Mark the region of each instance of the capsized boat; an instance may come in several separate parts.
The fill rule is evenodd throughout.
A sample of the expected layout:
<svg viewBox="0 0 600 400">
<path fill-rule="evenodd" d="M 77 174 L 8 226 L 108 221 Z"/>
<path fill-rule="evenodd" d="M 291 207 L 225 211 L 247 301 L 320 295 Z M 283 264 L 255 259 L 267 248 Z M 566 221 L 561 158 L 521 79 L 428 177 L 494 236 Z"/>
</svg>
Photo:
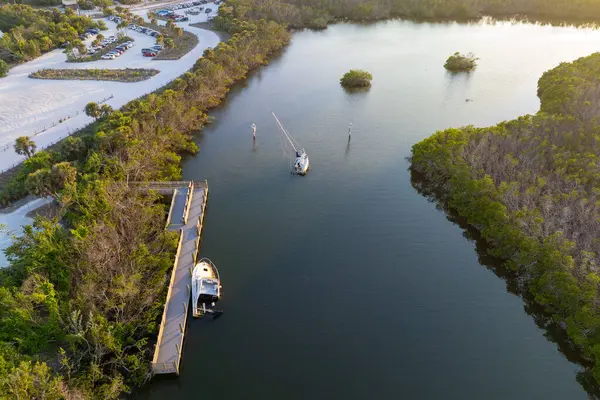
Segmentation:
<svg viewBox="0 0 600 400">
<path fill-rule="evenodd" d="M 309 159 L 304 149 L 298 149 L 297 143 L 286 130 L 278 119 L 274 113 L 272 113 L 280 128 L 280 129 L 292 147 L 295 152 L 295 160 L 292 168 L 292 172 L 301 175 L 306 175 L 309 169 Z"/>
<path fill-rule="evenodd" d="M 221 287 L 219 273 L 213 262 L 207 258 L 202 258 L 195 266 L 192 272 L 192 298 L 193 316 L 196 318 L 204 316 L 208 313 L 216 317 L 221 315 L 222 311 L 214 309 L 216 302 L 220 300 L 221 296 Z"/>
</svg>

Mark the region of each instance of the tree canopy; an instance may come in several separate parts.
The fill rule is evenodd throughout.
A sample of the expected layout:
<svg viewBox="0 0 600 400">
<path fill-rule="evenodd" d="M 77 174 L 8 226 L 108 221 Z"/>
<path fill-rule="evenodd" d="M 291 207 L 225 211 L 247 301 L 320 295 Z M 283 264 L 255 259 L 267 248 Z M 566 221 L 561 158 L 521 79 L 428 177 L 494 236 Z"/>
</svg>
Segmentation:
<svg viewBox="0 0 600 400">
<path fill-rule="evenodd" d="M 81 42 L 78 37 L 85 29 L 95 27 L 103 27 L 103 24 L 97 23 L 88 17 L 76 15 L 72 10 L 68 9 L 63 13 L 56 9 L 48 10 L 35 9 L 28 5 L 18 4 L 5 4 L 0 6 L 0 30 L 5 33 L 0 39 L 0 59 L 10 64 L 31 60 L 43 53 L 51 50 L 64 43 L 69 42 L 76 47 Z"/>
<path fill-rule="evenodd" d="M 455 72 L 470 71 L 476 68 L 478 59 L 473 53 L 469 53 L 465 55 L 458 52 L 456 52 L 447 59 L 444 65 L 445 68 L 450 71 Z"/>
<path fill-rule="evenodd" d="M 5 61 L 0 59 L 0 77 L 4 77 L 8 74 L 9 68 L 8 64 Z"/>
<path fill-rule="evenodd" d="M 600 225 L 600 172 L 597 165 L 600 155 L 600 106 L 597 99 L 600 94 L 600 52 L 569 63 L 564 63 L 542 75 L 538 83 L 538 95 L 541 101 L 541 110 L 535 115 L 529 115 L 488 128 L 467 127 L 440 131 L 412 147 L 412 170 L 423 175 L 438 197 L 480 231 L 490 245 L 490 254 L 505 260 L 508 266 L 518 272 L 535 301 L 542 305 L 564 327 L 569 338 L 594 363 L 593 376 L 600 383 L 600 354 L 596 351 L 600 344 Z"/>
<path fill-rule="evenodd" d="M 596 0 L 528 0 L 512 1 L 478 0 L 340 0 L 229 0 L 219 8 L 219 14 L 223 15 L 222 11 L 229 12 L 236 18 L 244 20 L 257 20 L 262 18 L 275 21 L 293 28 L 326 28 L 327 24 L 337 19 L 359 21 L 366 21 L 400 17 L 419 20 L 475 20 L 484 15 L 500 18 L 526 17 L 530 20 L 561 23 L 568 22 L 577 23 L 600 22 L 600 3 Z M 219 17 L 215 22 L 220 25 Z"/>
<path fill-rule="evenodd" d="M 15 152 L 20 155 L 23 155 L 29 158 L 34 154 L 37 147 L 35 143 L 29 136 L 23 136 L 16 139 L 14 146 Z"/>
<path fill-rule="evenodd" d="M 371 86 L 372 74 L 367 71 L 363 70 L 351 70 L 344 74 L 340 80 L 341 85 L 348 88 L 367 87 Z"/>
<path fill-rule="evenodd" d="M 206 51 L 190 71 L 162 90 L 131 102 L 118 111 L 106 105 L 88 105 L 85 110 L 99 118 L 89 129 L 67 139 L 55 150 L 42 150 L 30 156 L 4 194 L 4 200 L 28 194 L 55 197 L 60 207 L 59 219 L 37 217 L 33 226 L 27 226 L 6 252 L 11 266 L 0 270 L 0 395 L 25 398 L 84 398 L 115 399 L 148 379 L 152 349 L 149 343 L 156 336 L 178 236 L 164 229 L 167 211 L 155 193 L 131 189 L 128 181 L 180 180 L 180 154 L 197 150 L 191 135 L 208 121 L 207 111 L 220 103 L 233 83 L 246 77 L 247 72 L 266 63 L 270 55 L 289 42 L 290 35 L 283 26 L 265 20 L 253 22 L 232 21 L 232 36 L 228 41 Z M 36 356 L 44 353 L 44 363 Z"/>
</svg>

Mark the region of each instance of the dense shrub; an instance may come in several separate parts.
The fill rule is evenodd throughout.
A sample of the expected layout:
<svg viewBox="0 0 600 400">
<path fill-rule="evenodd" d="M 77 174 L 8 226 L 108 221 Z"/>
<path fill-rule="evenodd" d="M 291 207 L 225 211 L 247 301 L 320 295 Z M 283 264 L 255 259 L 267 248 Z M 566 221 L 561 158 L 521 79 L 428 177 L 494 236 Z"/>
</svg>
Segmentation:
<svg viewBox="0 0 600 400">
<path fill-rule="evenodd" d="M 5 61 L 1 60 L 0 61 L 0 77 L 5 77 L 8 73 L 9 69 L 8 65 Z"/>
<path fill-rule="evenodd" d="M 464 55 L 456 52 L 447 59 L 444 65 L 445 68 L 450 71 L 455 72 L 470 71 L 476 68 L 478 59 L 471 53 Z"/>
<path fill-rule="evenodd" d="M 351 70 L 344 74 L 340 81 L 341 85 L 348 88 L 367 87 L 371 85 L 372 76 L 369 72 L 362 70 Z"/>
<path fill-rule="evenodd" d="M 48 10 L 34 9 L 28 5 L 14 4 L 0 5 L 0 28 L 5 34 L 0 38 L 0 59 L 10 63 L 24 62 L 37 57 L 43 53 L 51 50 L 64 43 L 70 42 L 74 47 L 81 43 L 77 36 L 88 28 L 104 26 L 86 17 L 77 15 L 69 8 L 63 13 L 56 9 Z"/>
</svg>

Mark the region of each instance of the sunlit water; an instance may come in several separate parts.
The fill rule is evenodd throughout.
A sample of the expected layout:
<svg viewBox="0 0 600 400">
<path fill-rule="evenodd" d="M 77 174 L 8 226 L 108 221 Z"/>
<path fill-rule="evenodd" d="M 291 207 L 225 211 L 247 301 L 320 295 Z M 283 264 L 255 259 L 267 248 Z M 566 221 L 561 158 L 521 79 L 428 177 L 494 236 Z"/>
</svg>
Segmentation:
<svg viewBox="0 0 600 400">
<path fill-rule="evenodd" d="M 474 243 L 463 236 L 464 231 L 412 187 L 406 159 L 412 145 L 439 129 L 470 124 L 484 126 L 538 111 L 536 87 L 540 74 L 562 62 L 590 54 L 600 47 L 600 31 L 509 24 L 485 25 L 437 24 L 390 21 L 367 25 L 338 24 L 320 32 L 295 32 L 291 45 L 267 67 L 253 74 L 244 86 L 235 87 L 224 106 L 212 113 L 216 122 L 199 136 L 200 154 L 184 162 L 184 179 L 208 179 L 210 191 L 201 251 L 218 265 L 224 285 L 223 317 L 215 321 L 189 320 L 180 378 L 154 381 L 138 395 L 153 399 L 197 398 L 230 399 L 579 399 L 587 396 L 575 377 L 582 367 L 569 361 L 524 310 L 523 300 L 507 291 L 506 283 L 478 261 Z M 313 168 L 306 177 L 291 176 L 271 110 L 306 149 Z M 444 60 L 455 51 L 474 52 L 480 59 L 478 70 L 469 75 L 452 76 L 443 69 Z M 373 86 L 368 91 L 350 94 L 339 87 L 339 77 L 350 68 L 365 68 L 374 74 Z M 256 144 L 252 144 L 251 122 L 258 125 Z M 348 140 L 348 123 L 353 122 L 352 139 Z"/>
</svg>

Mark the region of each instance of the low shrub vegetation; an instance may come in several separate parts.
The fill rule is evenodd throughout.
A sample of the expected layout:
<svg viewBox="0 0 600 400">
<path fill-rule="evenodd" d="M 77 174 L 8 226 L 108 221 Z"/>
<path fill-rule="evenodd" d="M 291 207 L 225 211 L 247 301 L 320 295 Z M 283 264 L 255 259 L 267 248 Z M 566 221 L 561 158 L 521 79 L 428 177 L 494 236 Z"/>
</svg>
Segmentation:
<svg viewBox="0 0 600 400">
<path fill-rule="evenodd" d="M 344 74 L 340 81 L 341 85 L 347 88 L 354 88 L 369 87 L 371 84 L 372 74 L 366 71 L 362 70 L 351 70 Z"/>
<path fill-rule="evenodd" d="M 136 82 L 146 80 L 159 73 L 159 71 L 154 69 L 128 69 L 44 69 L 33 73 L 29 75 L 30 78 L 41 79 L 70 80 L 100 80 L 126 82 Z"/>
<path fill-rule="evenodd" d="M 464 55 L 458 52 L 456 52 L 447 59 L 443 67 L 452 72 L 465 72 L 470 71 L 476 68 L 478 57 L 477 59 L 473 53 L 471 53 Z"/>
</svg>

